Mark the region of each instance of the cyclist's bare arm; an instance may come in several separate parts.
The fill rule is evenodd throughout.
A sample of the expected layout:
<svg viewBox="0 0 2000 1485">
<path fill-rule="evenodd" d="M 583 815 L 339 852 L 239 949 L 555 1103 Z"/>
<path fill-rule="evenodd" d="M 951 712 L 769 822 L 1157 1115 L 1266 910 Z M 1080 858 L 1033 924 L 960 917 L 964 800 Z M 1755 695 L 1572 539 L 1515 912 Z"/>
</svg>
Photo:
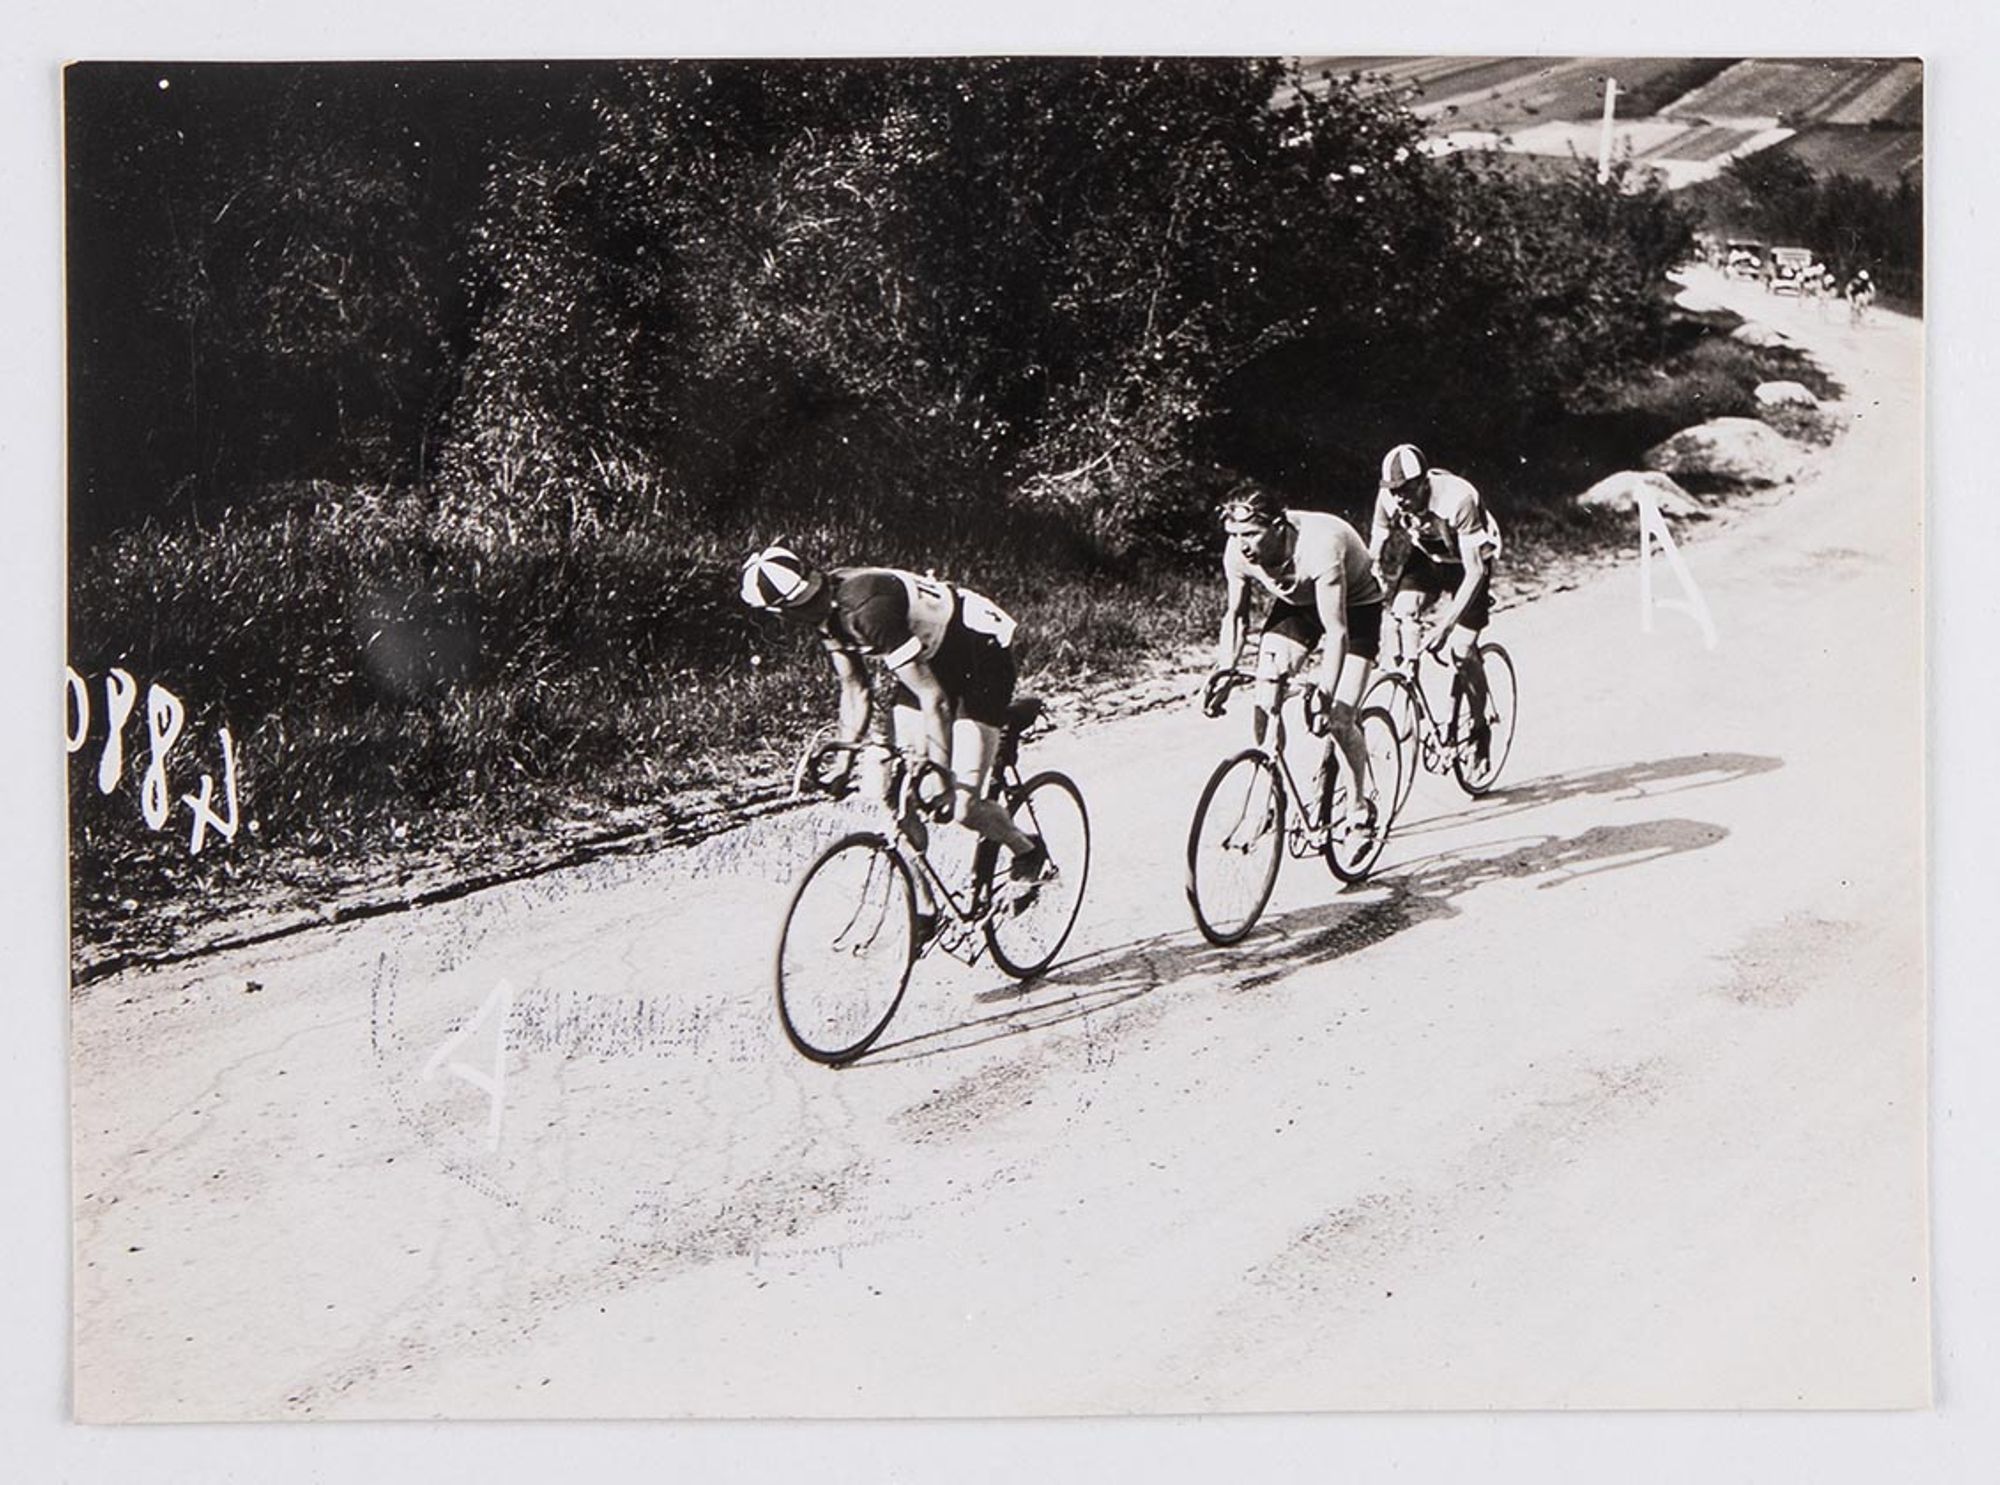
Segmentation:
<svg viewBox="0 0 2000 1485">
<path fill-rule="evenodd" d="M 941 683 L 927 663 L 916 657 L 894 669 L 896 676 L 918 699 L 925 757 L 933 763 L 949 771 L 951 759 L 950 718 L 949 704 Z"/>
<path fill-rule="evenodd" d="M 827 653 L 840 684 L 839 719 L 839 735 L 842 742 L 857 743 L 865 736 L 872 715 L 872 700 L 864 666 L 858 658 L 844 649 L 832 648 Z"/>
<path fill-rule="evenodd" d="M 1318 684 L 1324 695 L 1330 699 L 1335 694 L 1348 651 L 1347 612 L 1345 581 L 1338 573 L 1323 576 L 1315 583 L 1315 598 L 1318 615 L 1325 632 L 1322 640 Z"/>
<path fill-rule="evenodd" d="M 1225 563 L 1226 594 L 1216 661 L 1217 670 L 1229 669 L 1235 664 L 1244 640 L 1249 596 L 1245 578 Z"/>
<path fill-rule="evenodd" d="M 1477 596 L 1481 584 L 1486 580 L 1487 558 L 1483 537 L 1479 534 L 1460 532 L 1458 536 L 1459 554 L 1464 574 L 1456 590 L 1435 619 L 1436 633 L 1440 636 L 1448 635 Z"/>
<path fill-rule="evenodd" d="M 1384 495 L 1379 490 L 1373 509 L 1368 546 L 1370 558 L 1379 572 L 1382 557 L 1392 529 Z"/>
</svg>

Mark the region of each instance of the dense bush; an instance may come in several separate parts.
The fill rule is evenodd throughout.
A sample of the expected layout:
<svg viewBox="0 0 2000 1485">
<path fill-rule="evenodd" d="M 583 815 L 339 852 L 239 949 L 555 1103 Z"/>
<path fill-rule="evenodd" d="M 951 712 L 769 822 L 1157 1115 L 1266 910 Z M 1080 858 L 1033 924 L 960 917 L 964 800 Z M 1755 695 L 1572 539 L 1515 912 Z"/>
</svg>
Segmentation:
<svg viewBox="0 0 2000 1485">
<path fill-rule="evenodd" d="M 1053 507 L 1106 557 L 1178 544 L 1203 508 L 1201 470 L 1217 453 L 1242 463 L 1235 406 L 1287 354 L 1313 361 L 1320 416 L 1361 406 L 1356 429 L 1415 416 L 1444 443 L 1486 437 L 1546 410 L 1582 381 L 1633 363 L 1658 330 L 1658 273 L 1682 251 L 1688 226 L 1662 193 L 1625 178 L 1600 186 L 1588 172 L 1524 182 L 1479 159 L 1430 159 L 1416 122 L 1390 98 L 1336 79 L 1285 89 L 1276 63 L 1063 61 L 634 69 L 602 101 L 602 136 L 588 152 L 499 176 L 471 245 L 478 323 L 443 468 L 448 505 L 467 519 L 569 526 L 661 488 L 699 525 L 745 510 L 765 526 L 811 515 L 992 511 L 1002 504 Z"/>
</svg>

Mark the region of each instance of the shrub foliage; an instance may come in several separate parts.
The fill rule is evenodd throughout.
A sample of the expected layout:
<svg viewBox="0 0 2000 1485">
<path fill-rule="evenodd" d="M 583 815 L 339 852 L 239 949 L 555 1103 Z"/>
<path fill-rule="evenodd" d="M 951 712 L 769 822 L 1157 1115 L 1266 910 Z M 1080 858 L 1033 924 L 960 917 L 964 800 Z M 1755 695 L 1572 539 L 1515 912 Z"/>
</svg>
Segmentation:
<svg viewBox="0 0 2000 1485">
<path fill-rule="evenodd" d="M 1266 61 L 1049 59 L 545 68 L 487 100 L 497 119 L 483 153 L 462 125 L 414 136 L 389 95 L 331 111 L 232 74 L 233 95 L 211 105 L 199 163 L 73 112 L 71 222 L 79 315 L 144 345 L 146 375 L 118 381 L 111 344 L 81 339 L 72 424 L 94 449 L 115 421 L 139 436 L 79 479 L 71 663 L 142 668 L 235 720 L 263 841 L 363 842 L 389 817 L 524 815 L 523 801 L 660 797 L 822 701 L 811 655 L 778 649 L 733 600 L 734 559 L 750 539 L 790 535 L 827 557 L 936 565 L 1021 610 L 1031 665 L 1075 675 L 1191 631 L 1175 560 L 1206 541 L 1218 465 L 1247 470 L 1336 509 L 1366 499 L 1380 447 L 1405 437 L 1470 463 L 1659 352 L 1667 310 L 1657 285 L 1688 243 L 1688 219 L 1657 186 L 1634 175 L 1521 178 L 1476 157 L 1435 158 L 1402 103 L 1352 77 L 1308 77 Z M 158 176 L 200 207 L 166 227 L 134 208 Z M 77 789 L 86 858 L 118 833 L 94 790 Z M 435 101 L 466 94 L 466 76 L 403 72 L 397 85 Z M 198 446 L 158 433 L 219 384 Z M 321 68 L 313 86 L 337 96 L 343 75 Z M 453 164 L 425 174 L 419 144 Z M 198 509 L 166 500 L 194 485 Z"/>
</svg>

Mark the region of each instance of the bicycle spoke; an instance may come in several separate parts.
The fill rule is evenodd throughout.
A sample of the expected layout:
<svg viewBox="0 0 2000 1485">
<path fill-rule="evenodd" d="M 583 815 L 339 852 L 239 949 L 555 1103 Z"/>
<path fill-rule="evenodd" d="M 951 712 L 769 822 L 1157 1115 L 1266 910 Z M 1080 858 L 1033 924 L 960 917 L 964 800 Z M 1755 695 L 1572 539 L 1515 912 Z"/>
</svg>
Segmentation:
<svg viewBox="0 0 2000 1485">
<path fill-rule="evenodd" d="M 985 927 L 986 941 L 1001 969 L 1019 979 L 1040 973 L 1052 963 L 1070 934 L 1079 912 L 1090 866 L 1090 837 L 1088 816 L 1080 793 L 1068 778 L 1050 771 L 1030 779 L 1015 793 L 1013 824 L 1043 844 L 1048 863 L 1040 880 L 996 882 Z"/>
<path fill-rule="evenodd" d="M 1268 900 L 1284 848 L 1284 803 L 1274 765 L 1260 752 L 1253 749 L 1225 762 L 1212 776 L 1197 807 L 1189 836 L 1186 891 L 1199 928 L 1212 943 L 1237 943 L 1253 927 Z"/>
<path fill-rule="evenodd" d="M 1361 825 L 1347 820 L 1354 782 L 1347 774 L 1345 759 L 1340 759 L 1341 780 L 1328 794 L 1327 821 L 1329 827 L 1324 854 L 1329 869 L 1345 882 L 1358 882 L 1366 877 L 1380 857 L 1395 814 L 1395 802 L 1399 794 L 1401 745 L 1388 711 L 1378 707 L 1368 707 L 1357 718 L 1369 769 L 1364 818 L 1373 824 Z"/>
<path fill-rule="evenodd" d="M 1465 697 L 1454 705 L 1453 729 L 1464 733 L 1451 765 L 1461 787 L 1474 798 L 1487 792 L 1494 786 L 1511 750 L 1518 717 L 1517 679 L 1510 657 L 1498 644 L 1480 645 L 1478 655 L 1485 682 L 1485 697 L 1476 728 Z"/>
<path fill-rule="evenodd" d="M 776 978 L 781 1024 L 797 1049 L 816 1060 L 839 1063 L 857 1056 L 881 1034 L 900 1001 L 917 944 L 913 894 L 907 868 L 879 836 L 851 836 L 829 847 L 805 874 L 794 894 L 780 940 Z"/>
</svg>

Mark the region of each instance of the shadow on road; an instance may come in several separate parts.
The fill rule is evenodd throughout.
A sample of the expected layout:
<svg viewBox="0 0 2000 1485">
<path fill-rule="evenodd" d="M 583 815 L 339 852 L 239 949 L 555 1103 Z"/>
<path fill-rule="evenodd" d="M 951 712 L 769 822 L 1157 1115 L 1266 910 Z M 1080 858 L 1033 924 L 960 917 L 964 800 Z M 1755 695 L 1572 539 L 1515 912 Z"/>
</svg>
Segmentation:
<svg viewBox="0 0 2000 1485">
<path fill-rule="evenodd" d="M 1636 799 L 1655 798 L 1728 783 L 1784 767 L 1784 759 L 1766 755 L 1723 752 L 1697 754 L 1548 775 L 1503 788 L 1479 800 L 1468 800 L 1465 807 L 1412 821 L 1399 818 L 1392 839 L 1403 840 L 1442 830 L 1501 819 L 1530 808 L 1584 796 Z"/>
<path fill-rule="evenodd" d="M 1729 835 L 1723 826 L 1688 819 L 1664 818 L 1627 824 L 1595 826 L 1570 837 L 1544 834 L 1481 843 L 1399 863 L 1382 877 L 1329 902 L 1266 917 L 1244 943 L 1224 949 L 1210 944 L 1191 928 L 1155 935 L 1080 957 L 1027 986 L 991 990 L 976 998 L 982 1012 L 941 1028 L 880 1046 L 856 1066 L 904 1061 L 952 1052 L 1105 1012 L 1169 987 L 1206 989 L 1231 994 L 1261 990 L 1308 969 L 1374 946 L 1415 925 L 1457 915 L 1460 896 L 1495 882 L 1535 878 L 1541 890 L 1712 846 Z M 1603 775 L 1670 777 L 1636 768 L 1603 771 Z"/>
</svg>

